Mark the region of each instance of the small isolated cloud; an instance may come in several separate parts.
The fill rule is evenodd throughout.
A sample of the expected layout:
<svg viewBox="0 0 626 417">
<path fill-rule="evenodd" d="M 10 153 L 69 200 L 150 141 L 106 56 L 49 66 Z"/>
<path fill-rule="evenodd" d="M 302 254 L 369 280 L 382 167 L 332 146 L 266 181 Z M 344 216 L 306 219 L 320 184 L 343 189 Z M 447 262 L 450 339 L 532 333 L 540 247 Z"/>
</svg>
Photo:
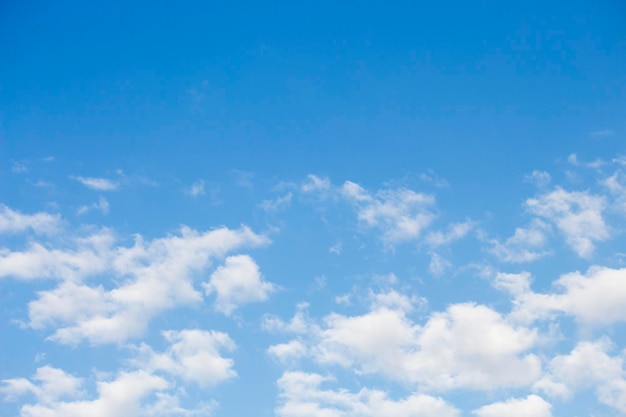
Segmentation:
<svg viewBox="0 0 626 417">
<path fill-rule="evenodd" d="M 265 211 L 269 212 L 273 212 L 285 209 L 291 204 L 292 198 L 292 192 L 277 198 L 273 200 L 265 200 L 260 203 L 259 207 Z"/>
<path fill-rule="evenodd" d="M 110 210 L 110 206 L 108 202 L 104 197 L 100 197 L 98 201 L 93 203 L 90 205 L 84 205 L 80 207 L 77 211 L 77 215 L 83 215 L 93 210 L 101 211 L 100 212 L 105 215 L 108 214 Z"/>
<path fill-rule="evenodd" d="M 5 205 L 0 204 L 0 234 L 5 233 L 11 233 L 9 234 L 19 233 L 30 230 L 38 234 L 51 234 L 57 231 L 61 225 L 61 217 L 57 214 L 51 214 L 44 212 L 40 212 L 33 214 L 24 214 L 18 211 L 13 210 Z"/>
<path fill-rule="evenodd" d="M 105 178 L 88 177 L 73 176 L 69 177 L 79 182 L 85 186 L 94 190 L 103 191 L 113 191 L 119 189 L 119 183 L 113 181 Z"/>
<path fill-rule="evenodd" d="M 605 223 L 602 215 L 606 205 L 604 197 L 591 194 L 585 191 L 581 192 L 569 192 L 558 187 L 553 191 L 542 195 L 536 198 L 526 200 L 526 206 L 530 212 L 555 224 L 558 230 L 564 235 L 566 243 L 582 258 L 590 258 L 595 248 L 594 243 L 608 239 L 610 236 L 608 227 Z"/>
<path fill-rule="evenodd" d="M 606 163 L 602 159 L 597 159 L 591 162 L 583 162 L 579 161 L 577 155 L 573 153 L 568 156 L 568 161 L 571 165 L 591 168 L 596 169 L 600 168 L 600 167 Z"/>
<path fill-rule="evenodd" d="M 440 255 L 434 252 L 430 252 L 430 260 L 428 268 L 429 272 L 433 275 L 438 277 L 443 275 L 452 265 L 447 259 Z"/>
<path fill-rule="evenodd" d="M 336 255 L 340 255 L 341 254 L 343 249 L 341 240 L 330 247 L 329 248 L 329 252 Z"/>
<path fill-rule="evenodd" d="M 308 193 L 318 191 L 330 190 L 331 186 L 330 180 L 326 177 L 322 178 L 312 174 L 309 174 L 306 181 L 302 184 L 301 189 L 303 192 Z"/>
<path fill-rule="evenodd" d="M 307 349 L 306 345 L 299 340 L 293 340 L 286 343 L 282 343 L 270 346 L 267 350 L 267 353 L 272 357 L 284 364 L 290 364 L 296 362 L 307 355 Z"/>
<path fill-rule="evenodd" d="M 449 185 L 448 181 L 440 177 L 432 170 L 427 170 L 429 171 L 421 173 L 418 177 L 422 182 L 433 185 L 439 188 L 447 188 Z"/>
<path fill-rule="evenodd" d="M 602 129 L 590 132 L 590 136 L 594 138 L 598 138 L 614 136 L 615 132 L 611 129 L 605 128 L 606 129 Z"/>
<path fill-rule="evenodd" d="M 525 176 L 525 180 L 534 184 L 540 188 L 544 188 L 549 185 L 551 181 L 551 177 L 548 172 L 535 170 Z"/>
<path fill-rule="evenodd" d="M 24 173 L 28 171 L 28 168 L 25 163 L 21 162 L 13 162 L 11 169 L 12 172 L 15 173 Z"/>
<path fill-rule="evenodd" d="M 385 243 L 390 245 L 414 239 L 420 236 L 423 230 L 430 225 L 436 216 L 432 209 L 436 201 L 433 196 L 402 188 L 397 189 L 381 190 L 372 195 L 359 185 L 350 181 L 346 181 L 341 190 L 342 195 L 355 206 L 359 220 L 364 226 L 381 229 L 382 233 L 382 239 Z"/>
<path fill-rule="evenodd" d="M 514 234 L 503 242 L 501 242 L 496 239 L 489 241 L 493 246 L 490 250 L 500 261 L 510 263 L 521 263 L 532 262 L 547 255 L 551 252 L 543 249 L 547 242 L 547 235 L 550 231 L 550 226 L 536 218 L 527 228 L 516 228 Z"/>
<path fill-rule="evenodd" d="M 503 402 L 499 402 L 484 406 L 478 409 L 472 412 L 479 417 L 552 417 L 551 408 L 551 404 L 546 401 L 542 398 L 534 394 L 523 398 L 513 398 Z"/>
<path fill-rule="evenodd" d="M 425 238 L 425 242 L 432 247 L 437 247 L 449 244 L 455 241 L 463 238 L 468 235 L 469 232 L 473 230 L 475 226 L 475 222 L 469 220 L 464 222 L 450 224 L 445 230 L 441 230 L 429 233 Z"/>
<path fill-rule="evenodd" d="M 211 276 L 208 283 L 203 283 L 206 293 L 209 295 L 215 292 L 217 296 L 214 309 L 228 316 L 241 305 L 252 302 L 265 301 L 276 288 L 273 284 L 262 280 L 261 274 L 257 265 L 251 257 L 247 255 L 239 255 L 226 258 L 225 264 L 216 269 Z"/>
<path fill-rule="evenodd" d="M 186 190 L 186 193 L 194 198 L 205 194 L 205 185 L 203 180 L 199 180 L 195 182 Z"/>
</svg>

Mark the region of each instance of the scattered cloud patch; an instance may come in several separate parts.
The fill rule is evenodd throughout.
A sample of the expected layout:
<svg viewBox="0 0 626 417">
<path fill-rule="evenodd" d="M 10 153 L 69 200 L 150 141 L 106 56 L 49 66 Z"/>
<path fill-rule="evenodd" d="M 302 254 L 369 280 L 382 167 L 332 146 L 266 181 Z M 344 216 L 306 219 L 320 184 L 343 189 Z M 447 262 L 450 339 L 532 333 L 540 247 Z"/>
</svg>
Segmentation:
<svg viewBox="0 0 626 417">
<path fill-rule="evenodd" d="M 0 204 L 0 234 L 15 234 L 24 232 L 30 230 L 37 234 L 52 234 L 57 232 L 61 226 L 61 216 L 58 214 L 51 214 L 44 212 L 40 212 L 33 214 L 24 214 L 18 211 L 12 209 L 5 205 Z M 2 249 L 0 249 L 1 254 Z"/>
<path fill-rule="evenodd" d="M 426 417 L 456 417 L 460 415 L 457 409 L 447 403 L 443 399 L 423 394 L 414 394 L 398 400 L 392 400 L 385 391 L 364 388 L 355 393 L 342 389 L 334 390 L 324 389 L 320 386 L 325 382 L 329 382 L 334 379 L 313 373 L 297 372 L 285 372 L 278 381 L 279 397 L 280 404 L 276 411 L 277 416 L 286 417 L 298 416 L 303 417 L 386 417 L 390 416 L 399 417 L 421 416 Z"/>
<path fill-rule="evenodd" d="M 30 326 L 38 329 L 53 328 L 54 332 L 48 339 L 64 344 L 75 345 L 86 340 L 92 344 L 119 343 L 142 335 L 153 315 L 180 306 L 193 305 L 202 301 L 202 294 L 194 288 L 194 279 L 199 272 L 207 269 L 215 259 L 220 259 L 229 252 L 238 248 L 266 245 L 270 240 L 244 227 L 238 230 L 223 228 L 202 233 L 185 227 L 178 234 L 146 242 L 138 235 L 133 247 L 114 246 L 114 241 L 110 236 L 85 246 L 80 255 L 73 251 L 57 250 L 53 256 L 45 248 L 39 247 L 27 255 L 38 262 L 36 270 L 24 261 L 20 272 L 29 279 L 39 272 L 60 278 L 62 282 L 55 288 L 38 292 L 38 298 L 28 304 Z M 257 284 L 253 261 L 241 256 L 232 259 L 220 271 L 215 289 L 218 294 L 217 304 L 222 311 L 231 311 L 239 303 L 248 302 L 266 295 L 270 284 L 262 282 L 260 286 L 246 287 L 248 283 Z M 111 288 L 80 282 L 84 277 L 105 271 L 119 278 Z M 20 257 L 21 253 L 11 253 L 7 258 Z M 233 294 L 231 290 L 246 290 Z"/>
<path fill-rule="evenodd" d="M 90 205 L 86 205 L 80 206 L 76 213 L 79 215 L 83 215 L 93 210 L 97 210 L 104 215 L 108 214 L 110 210 L 110 206 L 108 201 L 104 197 L 100 197 L 98 201 L 93 203 Z"/>
<path fill-rule="evenodd" d="M 234 364 L 233 359 L 221 357 L 221 350 L 231 351 L 235 349 L 236 345 L 226 333 L 196 329 L 187 329 L 179 331 L 165 331 L 161 334 L 171 344 L 164 353 L 155 353 L 152 348 L 144 343 L 137 349 L 141 359 L 133 361 L 143 369 L 154 371 L 162 371 L 174 376 L 179 377 L 186 381 L 190 381 L 204 387 L 218 384 L 233 378 L 237 375 L 233 368 Z"/>
<path fill-rule="evenodd" d="M 532 262 L 545 256 L 549 255 L 549 251 L 544 249 L 547 243 L 547 235 L 550 231 L 549 225 L 540 220 L 536 219 L 526 228 L 516 228 L 514 234 L 503 242 L 501 242 L 496 239 L 489 241 L 493 246 L 490 250 L 500 261 L 508 263 L 525 263 Z"/>
<path fill-rule="evenodd" d="M 546 401 L 537 395 L 532 394 L 524 398 L 515 398 L 507 400 L 503 402 L 499 402 L 484 406 L 472 412 L 479 417 L 552 417 L 551 404 Z"/>
<path fill-rule="evenodd" d="M 301 185 L 301 190 L 305 193 L 309 193 L 319 191 L 330 190 L 331 186 L 330 180 L 326 177 L 322 178 L 312 174 L 309 174 L 306 181 Z"/>
<path fill-rule="evenodd" d="M 105 178 L 88 177 L 74 176 L 69 177 L 79 182 L 88 188 L 99 191 L 113 191 L 119 189 L 119 183 L 113 181 Z"/>
<path fill-rule="evenodd" d="M 425 238 L 426 244 L 432 247 L 436 247 L 446 245 L 463 238 L 469 234 L 475 227 L 475 222 L 469 220 L 464 222 L 451 224 L 444 230 L 440 230 L 428 233 Z"/>
<path fill-rule="evenodd" d="M 535 198 L 527 199 L 526 204 L 527 209 L 532 213 L 553 223 L 564 236 L 567 244 L 582 258 L 588 258 L 593 254 L 595 242 L 606 240 L 610 237 L 609 229 L 604 220 L 603 215 L 606 204 L 604 197 L 584 191 L 569 192 L 557 186 L 555 190 Z"/>
<path fill-rule="evenodd" d="M 273 200 L 266 200 L 262 201 L 259 205 L 260 208 L 267 212 L 273 212 L 282 210 L 286 208 L 291 204 L 292 198 L 292 193 L 287 193 L 286 195 L 277 198 Z"/>
<path fill-rule="evenodd" d="M 550 184 L 551 180 L 551 176 L 548 172 L 535 170 L 525 176 L 525 180 L 534 184 L 540 188 L 545 188 Z"/>
<path fill-rule="evenodd" d="M 187 194 L 194 198 L 205 194 L 205 184 L 203 180 L 199 180 L 195 182 L 186 190 Z"/>
<path fill-rule="evenodd" d="M 225 264 L 217 268 L 210 278 L 208 282 L 203 284 L 207 295 L 216 293 L 215 309 L 220 312 L 228 316 L 241 305 L 253 302 L 265 301 L 276 288 L 274 284 L 264 281 L 257 265 L 251 257 L 247 255 L 239 255 L 226 258 Z"/>
<path fill-rule="evenodd" d="M 433 196 L 402 188 L 393 190 L 380 190 L 372 195 L 359 185 L 350 181 L 345 181 L 341 191 L 343 196 L 354 205 L 357 211 L 358 220 L 367 227 L 380 229 L 382 233 L 382 240 L 387 244 L 391 245 L 415 239 L 420 236 L 423 230 L 430 225 L 436 216 L 432 209 L 436 201 Z"/>
<path fill-rule="evenodd" d="M 590 132 L 590 136 L 594 138 L 596 138 L 609 137 L 614 136 L 615 132 L 611 129 L 601 129 L 594 131 Z"/>
<path fill-rule="evenodd" d="M 449 182 L 444 179 L 440 177 L 432 170 L 427 170 L 429 171 L 419 174 L 418 178 L 423 182 L 434 186 L 440 188 L 445 188 L 449 187 Z"/>
</svg>

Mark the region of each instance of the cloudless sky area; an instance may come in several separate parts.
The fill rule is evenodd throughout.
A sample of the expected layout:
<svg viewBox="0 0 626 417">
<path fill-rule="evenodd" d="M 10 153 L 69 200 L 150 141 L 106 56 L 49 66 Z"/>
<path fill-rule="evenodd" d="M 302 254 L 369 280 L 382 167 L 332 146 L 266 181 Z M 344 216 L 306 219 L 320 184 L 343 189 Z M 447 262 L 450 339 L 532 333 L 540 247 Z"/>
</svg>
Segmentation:
<svg viewBox="0 0 626 417">
<path fill-rule="evenodd" d="M 18 1 L 0 1 L 0 415 L 8 417 L 71 417 L 249 416 L 270 417 L 553 417 L 626 416 L 626 3 L 619 0 L 553 2 L 480 0 L 432 2 Z"/>
</svg>

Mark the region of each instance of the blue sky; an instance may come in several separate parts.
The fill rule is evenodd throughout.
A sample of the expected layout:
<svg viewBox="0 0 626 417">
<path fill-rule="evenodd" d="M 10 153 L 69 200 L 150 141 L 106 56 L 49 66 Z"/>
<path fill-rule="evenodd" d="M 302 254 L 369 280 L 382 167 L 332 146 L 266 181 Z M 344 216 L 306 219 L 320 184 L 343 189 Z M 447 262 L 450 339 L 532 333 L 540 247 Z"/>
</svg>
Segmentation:
<svg viewBox="0 0 626 417">
<path fill-rule="evenodd" d="M 625 138 L 626 6 L 619 1 L 525 2 L 455 1 L 442 3 L 220 2 L 6 2 L 0 6 L 0 251 L 0 415 L 11 417 L 215 416 L 308 417 L 573 417 L 626 415 L 626 143 Z"/>
</svg>

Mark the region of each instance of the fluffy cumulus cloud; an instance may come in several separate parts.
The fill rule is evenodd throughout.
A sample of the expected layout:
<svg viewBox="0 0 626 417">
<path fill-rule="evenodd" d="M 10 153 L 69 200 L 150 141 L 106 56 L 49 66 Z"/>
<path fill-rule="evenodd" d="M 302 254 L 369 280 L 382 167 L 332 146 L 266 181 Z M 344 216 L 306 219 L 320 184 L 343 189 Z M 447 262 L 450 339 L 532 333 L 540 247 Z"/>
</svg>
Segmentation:
<svg viewBox="0 0 626 417">
<path fill-rule="evenodd" d="M 230 315 L 239 306 L 247 303 L 266 300 L 271 292 L 275 291 L 275 286 L 271 283 L 262 280 L 261 274 L 257 265 L 251 257 L 247 255 L 239 255 L 226 258 L 225 264 L 216 269 L 211 276 L 209 282 L 203 284 L 207 294 L 216 293 L 215 309 L 220 312 L 226 315 Z"/>
<path fill-rule="evenodd" d="M 434 196 L 402 188 L 398 189 L 380 190 L 372 195 L 359 185 L 350 181 L 345 181 L 341 191 L 343 196 L 351 202 L 356 208 L 359 221 L 367 227 L 373 227 L 381 230 L 383 241 L 389 244 L 393 244 L 414 239 L 421 235 L 424 229 L 429 226 L 436 217 L 433 208 L 435 201 Z"/>
<path fill-rule="evenodd" d="M 203 386 L 214 385 L 235 377 L 236 373 L 233 368 L 235 362 L 231 359 L 222 357 L 220 350 L 232 351 L 235 347 L 234 341 L 225 333 L 212 331 L 206 331 L 198 329 L 189 329 L 180 331 L 164 331 L 163 335 L 170 345 L 164 353 L 156 353 L 150 346 L 143 344 L 138 348 L 141 359 L 134 361 L 140 363 L 142 368 L 154 371 L 162 371 L 181 378 L 187 381 L 191 381 Z"/>
<path fill-rule="evenodd" d="M 508 263 L 522 263 L 534 261 L 549 254 L 549 251 L 545 249 L 547 241 L 547 235 L 550 231 L 550 227 L 546 223 L 536 219 L 526 228 L 516 228 L 514 234 L 503 242 L 496 240 L 490 241 L 493 246 L 490 250 L 500 261 Z"/>
<path fill-rule="evenodd" d="M 559 291 L 544 293 L 533 292 L 530 288 L 530 278 L 529 274 L 515 275 L 498 275 L 495 284 L 513 293 L 515 306 L 512 316 L 519 319 L 528 321 L 543 318 L 548 318 L 555 314 L 565 314 L 573 316 L 580 322 L 586 325 L 597 326 L 604 326 L 619 322 L 626 321 L 626 269 L 614 269 L 602 267 L 592 267 L 584 274 L 577 272 L 567 274 L 554 281 L 553 286 Z"/>
<path fill-rule="evenodd" d="M 116 246 L 113 237 L 106 233 L 78 240 L 74 249 L 48 249 L 36 243 L 24 252 L 0 252 L 0 275 L 29 279 L 53 277 L 62 281 L 54 288 L 38 292 L 38 297 L 28 304 L 30 326 L 40 329 L 51 327 L 55 329 L 50 339 L 66 344 L 75 344 L 85 340 L 95 344 L 115 342 L 119 343 L 142 334 L 152 317 L 157 313 L 179 306 L 192 305 L 202 301 L 202 294 L 193 287 L 198 273 L 209 267 L 213 260 L 222 258 L 230 251 L 244 247 L 252 247 L 267 244 L 269 240 L 245 227 L 235 230 L 221 228 L 202 233 L 184 226 L 178 235 L 172 235 L 147 242 L 138 235 L 133 246 Z M 249 256 L 229 258 L 226 265 L 218 270 L 214 284 L 218 297 L 216 306 L 220 311 L 229 312 L 241 303 L 264 300 L 273 285 L 260 281 L 257 265 Z M 117 278 L 104 284 L 93 284 L 88 281 L 102 275 L 109 275 Z"/>
<path fill-rule="evenodd" d="M 385 296 L 377 299 L 368 313 L 355 316 L 347 316 L 334 313 L 325 317 L 322 324 L 309 326 L 309 345 L 305 349 L 314 360 L 321 364 L 339 366 L 366 374 L 378 374 L 390 379 L 433 390 L 445 390 L 463 388 L 482 390 L 500 387 L 520 387 L 529 386 L 541 376 L 541 362 L 537 356 L 529 352 L 536 345 L 537 337 L 535 330 L 512 325 L 499 313 L 485 306 L 468 303 L 451 305 L 446 311 L 432 313 L 424 325 L 417 324 L 407 316 L 408 300 Z M 275 346 L 274 350 L 284 350 L 285 346 Z"/>
<path fill-rule="evenodd" d="M 51 234 L 59 230 L 61 223 L 61 217 L 57 214 L 51 214 L 44 212 L 40 212 L 33 214 L 25 214 L 10 208 L 5 205 L 0 204 L 0 234 L 7 233 L 11 234 L 23 232 L 29 230 L 37 234 Z"/>
<path fill-rule="evenodd" d="M 542 398 L 536 395 L 530 395 L 525 398 L 514 398 L 503 402 L 499 402 L 484 406 L 472 412 L 479 417 L 552 417 L 551 408 L 551 404 L 546 401 Z"/>
<path fill-rule="evenodd" d="M 537 197 L 525 201 L 529 212 L 553 222 L 564 236 L 567 243 L 580 257 L 587 258 L 591 256 L 595 247 L 593 243 L 609 239 L 609 229 L 604 220 L 603 215 L 606 205 L 605 197 L 582 191 L 569 192 L 557 186 L 555 190 Z"/>
<path fill-rule="evenodd" d="M 136 417 L 149 417 L 183 415 L 194 415 L 193 411 L 180 409 L 177 398 L 165 392 L 171 388 L 170 382 L 161 377 L 141 370 L 129 372 L 120 372 L 114 379 L 107 381 L 98 381 L 96 389 L 97 395 L 96 399 L 88 399 L 75 390 L 71 392 L 63 392 L 61 396 L 54 392 L 55 388 L 44 383 L 33 386 L 38 393 L 37 402 L 20 406 L 20 417 L 113 417 L 121 416 Z M 156 400 L 146 402 L 147 397 L 156 396 Z M 71 397 L 66 400 L 63 396 Z"/>
<path fill-rule="evenodd" d="M 277 415 L 283 417 L 409 417 L 417 416 L 424 417 L 459 417 L 458 410 L 440 398 L 422 394 L 414 394 L 398 400 L 391 399 L 385 391 L 368 389 L 364 388 L 355 393 L 342 389 L 335 390 L 325 389 L 320 385 L 333 379 L 315 373 L 293 372 L 285 372 L 278 381 L 279 397 L 280 404 L 276 411 Z"/>
<path fill-rule="evenodd" d="M 610 356 L 610 351 L 614 349 L 609 339 L 605 337 L 597 341 L 586 341 L 578 343 L 569 354 L 558 355 L 550 361 L 548 374 L 535 384 L 536 388 L 554 397 L 562 399 L 569 398 L 578 390 L 595 387 L 597 396 L 599 401 L 621 412 L 626 414 L 626 373 L 623 356 Z"/>
<path fill-rule="evenodd" d="M 203 389 L 223 382 L 236 376 L 233 360 L 221 356 L 220 350 L 234 350 L 234 343 L 226 333 L 196 329 L 187 329 L 179 331 L 166 331 L 162 333 L 170 345 L 163 353 L 157 353 L 149 346 L 144 343 L 134 350 L 136 357 L 129 361 L 131 368 L 117 371 L 114 377 L 95 372 L 95 396 L 87 385 L 87 379 L 74 376 L 60 369 L 49 366 L 39 367 L 32 379 L 18 378 L 4 380 L 0 386 L 0 392 L 7 401 L 16 401 L 28 394 L 36 400 L 21 406 L 20 417 L 39 417 L 43 416 L 60 417 L 107 417 L 128 416 L 135 417 L 190 416 L 210 416 L 215 406 L 215 401 L 198 402 L 191 408 L 181 407 L 181 399 L 187 397 L 177 381 L 197 383 Z"/>
</svg>

